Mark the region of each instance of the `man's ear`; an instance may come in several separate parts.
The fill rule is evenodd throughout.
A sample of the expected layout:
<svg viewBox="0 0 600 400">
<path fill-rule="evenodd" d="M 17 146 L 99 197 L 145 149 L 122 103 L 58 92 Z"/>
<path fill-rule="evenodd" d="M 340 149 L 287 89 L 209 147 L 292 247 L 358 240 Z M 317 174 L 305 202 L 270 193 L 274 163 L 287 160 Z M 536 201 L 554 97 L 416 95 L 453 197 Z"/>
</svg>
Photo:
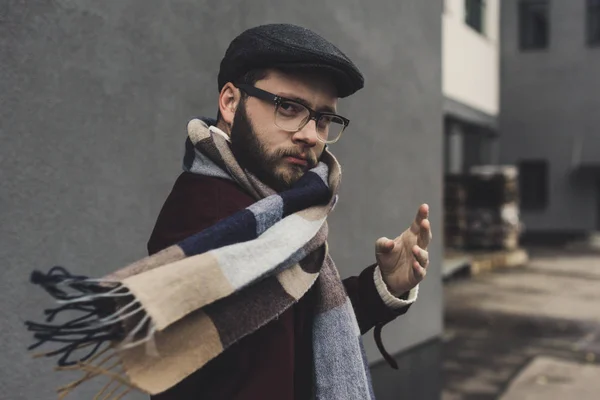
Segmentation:
<svg viewBox="0 0 600 400">
<path fill-rule="evenodd" d="M 240 90 L 235 87 L 232 83 L 227 83 L 222 89 L 219 96 L 219 109 L 222 121 L 229 127 L 232 127 L 234 118 L 236 109 L 239 104 L 241 96 Z"/>
</svg>

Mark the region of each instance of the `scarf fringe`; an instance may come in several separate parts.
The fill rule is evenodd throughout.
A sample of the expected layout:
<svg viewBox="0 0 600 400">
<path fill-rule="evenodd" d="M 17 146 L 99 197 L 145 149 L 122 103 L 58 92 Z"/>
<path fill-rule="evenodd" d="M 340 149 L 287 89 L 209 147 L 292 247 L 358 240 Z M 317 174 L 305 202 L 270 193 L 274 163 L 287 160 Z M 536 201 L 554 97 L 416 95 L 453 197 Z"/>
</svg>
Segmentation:
<svg viewBox="0 0 600 400">
<path fill-rule="evenodd" d="M 110 379 L 94 397 L 94 400 L 119 400 L 132 391 L 138 389 L 130 383 L 124 371 L 122 362 L 115 350 L 114 346 L 108 346 L 85 362 L 80 362 L 74 365 L 62 367 L 56 367 L 56 371 L 79 371 L 85 374 L 80 378 L 72 382 L 57 389 L 59 399 L 64 399 L 81 385 L 100 376 L 104 376 Z M 104 355 L 105 357 L 99 358 Z M 119 371 L 114 370 L 119 369 Z"/>
<path fill-rule="evenodd" d="M 127 288 L 119 282 L 99 279 L 90 279 L 84 276 L 73 275 L 63 267 L 55 266 L 45 274 L 39 271 L 34 271 L 31 276 L 31 282 L 42 287 L 58 301 L 59 307 L 45 310 L 45 323 L 26 321 L 25 325 L 37 341 L 27 349 L 33 350 L 47 343 L 58 343 L 63 345 L 59 348 L 36 356 L 52 357 L 62 355 L 57 361 L 58 367 L 64 368 L 72 366 L 86 365 L 86 361 L 91 360 L 102 353 L 101 349 L 104 344 L 110 343 L 109 347 L 118 342 L 124 348 L 131 348 L 152 339 L 156 329 L 149 316 L 139 302 Z M 77 315 L 62 324 L 52 323 L 59 314 L 75 311 Z M 86 348 L 92 349 L 79 359 L 74 353 Z M 129 325 L 134 328 L 125 333 L 124 325 Z"/>
</svg>

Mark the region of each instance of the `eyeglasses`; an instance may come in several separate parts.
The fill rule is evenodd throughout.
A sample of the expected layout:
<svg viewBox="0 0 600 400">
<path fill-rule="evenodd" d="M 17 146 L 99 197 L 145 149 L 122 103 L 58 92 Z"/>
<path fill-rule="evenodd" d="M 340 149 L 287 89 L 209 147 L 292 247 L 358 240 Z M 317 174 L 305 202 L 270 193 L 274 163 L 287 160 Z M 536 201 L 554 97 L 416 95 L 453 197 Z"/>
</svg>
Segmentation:
<svg viewBox="0 0 600 400">
<path fill-rule="evenodd" d="M 236 86 L 248 95 L 275 104 L 275 125 L 288 132 L 297 132 L 304 128 L 310 120 L 315 120 L 318 140 L 324 143 L 329 144 L 337 142 L 350 121 L 342 116 L 329 112 L 318 112 L 297 101 L 285 98 L 271 93 L 251 85 L 241 84 Z"/>
</svg>

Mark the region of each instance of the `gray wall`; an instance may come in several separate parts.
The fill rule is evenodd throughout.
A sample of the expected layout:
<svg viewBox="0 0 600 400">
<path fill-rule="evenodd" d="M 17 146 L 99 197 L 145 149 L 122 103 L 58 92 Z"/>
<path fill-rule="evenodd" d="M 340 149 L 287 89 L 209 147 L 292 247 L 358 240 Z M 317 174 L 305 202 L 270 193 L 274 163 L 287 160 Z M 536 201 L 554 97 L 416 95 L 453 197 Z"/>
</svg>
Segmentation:
<svg viewBox="0 0 600 400">
<path fill-rule="evenodd" d="M 54 399 L 53 389 L 73 377 L 51 372 L 51 362 L 30 359 L 25 350 L 31 339 L 23 327 L 23 320 L 40 318 L 40 310 L 51 303 L 46 295 L 26 282 L 32 268 L 46 269 L 57 262 L 83 274 L 100 275 L 145 255 L 145 245 L 159 210 L 180 170 L 186 122 L 194 115 L 214 115 L 217 106 L 216 74 L 219 62 L 230 40 L 244 28 L 267 22 L 294 22 L 313 28 L 339 45 L 365 72 L 368 88 L 343 103 L 343 110 L 353 121 L 343 141 L 334 147 L 345 169 L 341 201 L 332 219 L 332 251 L 344 277 L 373 262 L 373 245 L 378 236 L 399 234 L 409 224 L 420 202 L 430 202 L 436 238 L 440 238 L 441 192 L 441 167 L 440 1 L 405 0 L 292 2 L 285 6 L 276 1 L 238 2 L 131 0 L 95 1 L 91 0 L 3 1 L 0 5 L 0 258 L 3 262 L 0 283 L 2 338 L 0 345 L 0 397 L 13 400 Z M 386 328 L 384 338 L 390 352 L 400 351 L 441 333 L 440 240 L 433 243 L 431 271 L 410 314 Z M 369 335 L 366 346 L 372 361 L 379 359 Z M 89 398 L 96 385 L 74 397 Z"/>
<path fill-rule="evenodd" d="M 585 1 L 551 0 L 550 44 L 548 50 L 521 52 L 518 46 L 518 0 L 502 0 L 501 5 L 501 63 L 500 162 L 513 163 L 520 159 L 537 158 L 548 159 L 550 166 L 550 183 L 549 206 L 544 212 L 524 212 L 523 219 L 528 229 L 539 231 L 586 231 L 594 229 L 596 212 L 593 180 L 575 178 L 572 174 L 574 147 L 578 138 L 587 134 L 585 158 L 595 153 L 597 163 L 600 158 L 600 144 L 592 150 L 590 137 L 600 135 L 600 77 L 600 48 L 591 49 L 587 47 L 585 36 Z"/>
</svg>

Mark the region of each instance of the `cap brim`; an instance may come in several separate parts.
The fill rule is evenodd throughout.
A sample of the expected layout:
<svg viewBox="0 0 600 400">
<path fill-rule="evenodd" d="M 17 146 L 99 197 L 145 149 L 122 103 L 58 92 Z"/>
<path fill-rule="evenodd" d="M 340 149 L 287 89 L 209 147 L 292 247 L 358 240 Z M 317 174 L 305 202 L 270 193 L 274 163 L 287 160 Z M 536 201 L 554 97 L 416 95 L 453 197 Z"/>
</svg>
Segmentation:
<svg viewBox="0 0 600 400">
<path fill-rule="evenodd" d="M 332 65 L 312 63 L 302 63 L 294 62 L 292 63 L 282 63 L 269 65 L 269 68 L 280 69 L 306 70 L 311 71 L 322 72 L 330 76 L 336 88 L 338 97 L 343 98 L 351 95 L 361 89 L 364 84 L 362 79 L 354 79 L 345 71 Z"/>
</svg>

